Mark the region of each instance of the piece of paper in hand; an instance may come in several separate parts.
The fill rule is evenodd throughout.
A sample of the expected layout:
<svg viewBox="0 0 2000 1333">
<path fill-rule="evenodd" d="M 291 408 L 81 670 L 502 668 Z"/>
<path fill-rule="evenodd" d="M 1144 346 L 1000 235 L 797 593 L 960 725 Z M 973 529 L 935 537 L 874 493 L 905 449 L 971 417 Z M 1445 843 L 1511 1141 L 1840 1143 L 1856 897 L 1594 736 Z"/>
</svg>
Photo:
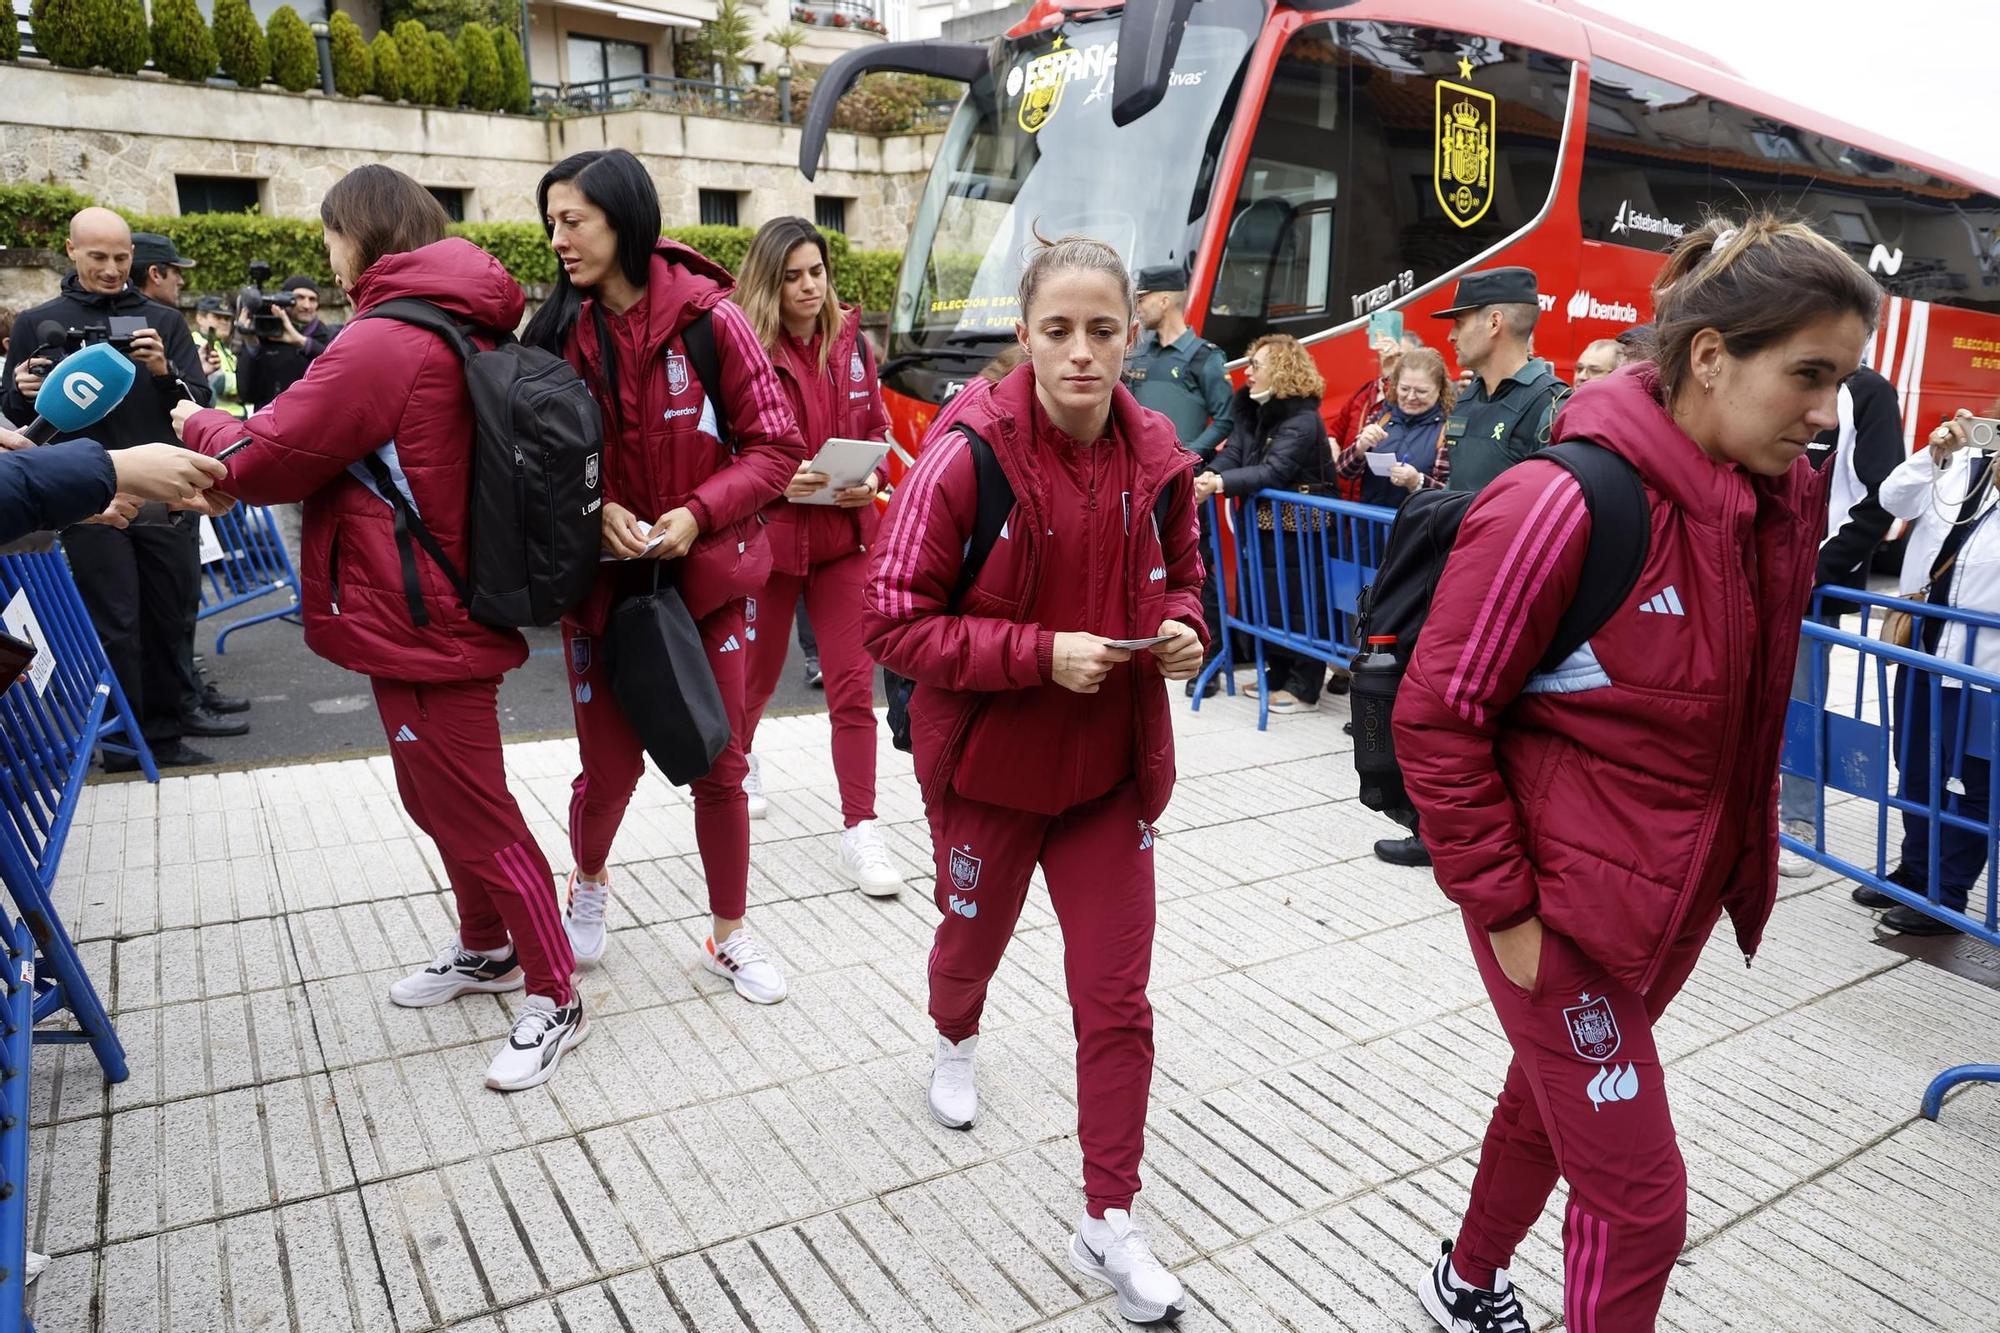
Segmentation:
<svg viewBox="0 0 2000 1333">
<path fill-rule="evenodd" d="M 1388 477 L 1391 473 L 1397 461 L 1393 454 L 1377 452 L 1371 452 L 1365 455 L 1370 472 L 1377 476 Z"/>
</svg>

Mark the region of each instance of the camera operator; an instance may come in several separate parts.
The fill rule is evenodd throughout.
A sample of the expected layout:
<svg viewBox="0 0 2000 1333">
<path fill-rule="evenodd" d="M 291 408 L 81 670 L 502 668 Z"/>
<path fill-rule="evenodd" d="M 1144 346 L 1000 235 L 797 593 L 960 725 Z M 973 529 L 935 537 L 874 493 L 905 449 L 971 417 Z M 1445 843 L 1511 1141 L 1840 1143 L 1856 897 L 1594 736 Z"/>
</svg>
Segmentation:
<svg viewBox="0 0 2000 1333">
<path fill-rule="evenodd" d="M 268 266 L 252 265 L 253 289 L 244 290 L 238 324 L 244 335 L 239 367 L 239 383 L 244 400 L 259 410 L 303 377 L 312 362 L 325 351 L 337 329 L 323 323 L 318 317 L 319 293 L 312 280 L 299 274 L 286 279 L 279 294 L 271 295 L 261 291 Z"/>
<path fill-rule="evenodd" d="M 21 314 L 5 360 L 0 411 L 17 425 L 35 417 L 35 398 L 48 371 L 66 354 L 87 342 L 110 341 L 142 369 L 128 394 L 90 433 L 111 451 L 174 438 L 169 408 L 182 399 L 206 404 L 211 396 L 193 340 L 179 312 L 148 300 L 128 283 L 135 250 L 129 226 L 116 213 L 92 206 L 71 218 L 66 250 L 74 266 L 56 299 Z M 184 744 L 181 720 L 182 680 L 178 665 L 186 607 L 195 595 L 199 566 L 197 517 L 148 504 L 124 530 L 101 525 L 71 527 L 63 536 L 69 561 L 108 658 L 159 764 L 170 767 L 206 763 L 208 757 Z M 107 768 L 122 770 L 137 762 L 107 759 Z"/>
</svg>

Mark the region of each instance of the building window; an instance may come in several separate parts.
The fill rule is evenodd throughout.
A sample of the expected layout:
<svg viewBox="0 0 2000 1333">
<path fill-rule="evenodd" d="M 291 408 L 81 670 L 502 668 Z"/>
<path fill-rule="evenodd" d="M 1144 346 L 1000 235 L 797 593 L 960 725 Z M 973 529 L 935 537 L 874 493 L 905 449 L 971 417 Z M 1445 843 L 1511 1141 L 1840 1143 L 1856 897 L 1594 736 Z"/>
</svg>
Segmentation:
<svg viewBox="0 0 2000 1333">
<path fill-rule="evenodd" d="M 706 226 L 738 226 L 740 195 L 737 191 L 702 189 L 698 193 L 699 224 Z"/>
<path fill-rule="evenodd" d="M 470 189 L 463 187 L 437 186 L 425 187 L 439 203 L 453 222 L 462 222 L 466 220 L 466 212 Z"/>
<path fill-rule="evenodd" d="M 184 215 L 202 213 L 242 213 L 256 211 L 260 205 L 261 181 L 253 178 L 187 176 L 176 176 L 179 212 Z"/>
<path fill-rule="evenodd" d="M 572 33 L 567 37 L 567 80 L 576 93 L 589 97 L 600 105 L 628 105 L 645 91 L 646 76 L 649 72 L 649 52 L 646 46 L 631 42 Z"/>
<path fill-rule="evenodd" d="M 832 196 L 815 196 L 815 223 L 822 230 L 847 234 L 847 198 Z"/>
</svg>

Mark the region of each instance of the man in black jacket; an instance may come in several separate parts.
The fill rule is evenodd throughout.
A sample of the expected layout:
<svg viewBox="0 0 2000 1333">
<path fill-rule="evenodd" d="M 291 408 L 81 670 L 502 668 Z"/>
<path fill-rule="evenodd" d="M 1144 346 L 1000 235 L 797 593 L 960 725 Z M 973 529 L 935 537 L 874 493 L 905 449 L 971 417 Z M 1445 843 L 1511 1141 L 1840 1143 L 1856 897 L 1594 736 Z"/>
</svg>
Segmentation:
<svg viewBox="0 0 2000 1333">
<path fill-rule="evenodd" d="M 134 249 L 130 229 L 117 213 L 88 207 L 71 219 L 67 251 L 75 269 L 64 278 L 60 297 L 21 314 L 5 360 L 0 412 L 20 425 L 35 417 L 34 400 L 48 371 L 62 356 L 66 330 L 79 329 L 87 338 L 129 336 L 130 357 L 141 370 L 127 396 L 90 433 L 110 450 L 174 440 L 169 408 L 183 397 L 207 405 L 210 393 L 192 337 L 178 312 L 149 300 L 128 284 Z M 180 675 L 175 663 L 184 607 L 198 578 L 198 526 L 195 516 L 151 504 L 125 529 L 83 524 L 65 531 L 64 545 L 79 588 L 118 680 L 160 765 L 181 766 L 210 762 L 182 741 Z"/>
<path fill-rule="evenodd" d="M 1817 436 L 1810 449 L 1816 466 L 1829 450 L 1833 454 L 1825 465 L 1833 473 L 1826 535 L 1819 549 L 1815 589 L 1864 588 L 1874 553 L 1894 520 L 1880 502 L 1880 486 L 1906 456 L 1901 409 L 1894 385 L 1873 369 L 1864 365 L 1843 381 L 1838 396 L 1838 426 Z M 1805 843 L 1813 843 L 1816 829 L 1815 784 L 1808 778 L 1786 774 L 1781 777 L 1781 815 L 1785 832 Z M 1810 699 L 1815 653 L 1812 639 L 1805 639 L 1798 657 L 1792 691 L 1794 699 Z M 1790 878 L 1811 875 L 1814 866 L 1802 855 L 1780 848 L 1780 872 Z M 1822 618 L 1831 623 L 1853 607 L 1830 596 L 1823 599 Z"/>
<path fill-rule="evenodd" d="M 199 736 L 236 736 L 248 733 L 248 720 L 230 715 L 244 713 L 252 706 L 247 698 L 224 695 L 213 682 L 205 680 L 195 660 L 195 638 L 200 608 L 199 577 L 189 584 L 182 614 L 177 666 L 182 681 L 181 716 L 183 734 Z M 160 233 L 133 233 L 132 285 L 151 301 L 178 311 L 185 270 L 196 263 L 179 253 L 172 239 Z M 210 385 L 212 396 L 214 380 L 211 374 Z"/>
</svg>

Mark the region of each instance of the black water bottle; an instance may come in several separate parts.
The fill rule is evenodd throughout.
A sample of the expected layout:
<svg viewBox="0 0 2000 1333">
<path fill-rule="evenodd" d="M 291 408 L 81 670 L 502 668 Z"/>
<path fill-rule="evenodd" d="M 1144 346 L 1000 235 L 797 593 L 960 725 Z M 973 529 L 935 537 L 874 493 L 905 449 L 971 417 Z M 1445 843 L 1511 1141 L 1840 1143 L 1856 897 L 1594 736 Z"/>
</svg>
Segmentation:
<svg viewBox="0 0 2000 1333">
<path fill-rule="evenodd" d="M 1395 697 L 1406 667 L 1395 654 L 1396 636 L 1369 636 L 1365 652 L 1353 661 L 1350 694 L 1354 723 L 1354 765 L 1361 784 L 1360 800 L 1369 808 L 1381 811 L 1406 804 L 1399 765 L 1396 759 L 1391 723 Z"/>
</svg>

